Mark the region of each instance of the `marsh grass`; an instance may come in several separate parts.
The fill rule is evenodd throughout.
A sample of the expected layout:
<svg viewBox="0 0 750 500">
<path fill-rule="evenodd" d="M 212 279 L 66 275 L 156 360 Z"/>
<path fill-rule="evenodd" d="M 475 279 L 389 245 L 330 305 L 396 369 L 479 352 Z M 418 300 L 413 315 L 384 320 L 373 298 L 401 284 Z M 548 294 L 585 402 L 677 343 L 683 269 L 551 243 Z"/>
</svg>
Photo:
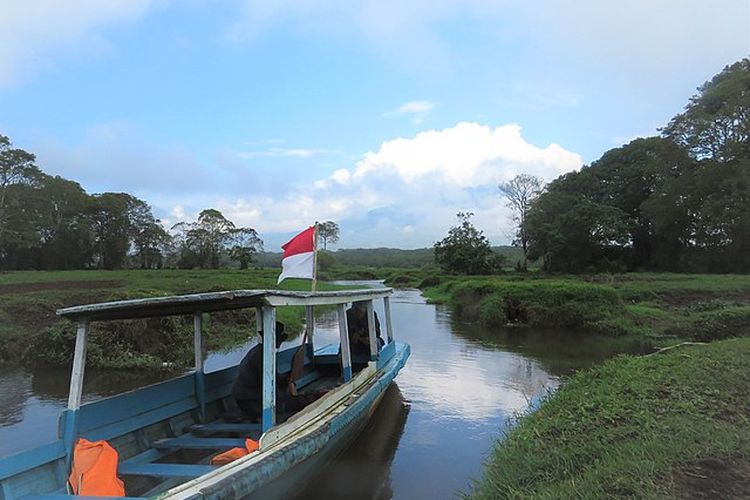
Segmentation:
<svg viewBox="0 0 750 500">
<path fill-rule="evenodd" d="M 594 498 L 627 497 L 642 498 L 675 497 L 683 476 L 681 472 L 702 461 L 713 460 L 731 467 L 734 463 L 746 464 L 750 456 L 750 408 L 747 397 L 750 386 L 750 337 L 716 342 L 706 345 L 682 347 L 651 356 L 635 357 L 622 356 L 576 375 L 556 393 L 548 397 L 539 410 L 520 418 L 519 423 L 497 444 L 486 465 L 484 477 L 475 484 L 472 498 Z"/>
<path fill-rule="evenodd" d="M 293 290 L 309 290 L 309 280 L 287 280 L 277 287 L 278 270 L 261 269 L 257 270 L 163 270 L 18 272 L 0 273 L 0 361 L 35 363 L 69 366 L 75 335 L 75 326 L 55 315 L 57 308 L 95 302 L 236 289 L 258 289 L 279 288 Z M 119 321 L 93 324 L 88 358 L 92 366 L 107 368 L 157 368 L 166 365 L 179 367 L 190 365 L 192 358 L 192 318 L 174 317 L 155 320 Z M 214 350 L 240 344 L 255 334 L 255 320 L 253 311 L 232 311 L 207 315 L 205 342 L 207 349 Z M 293 337 L 302 327 L 304 312 L 302 307 L 284 307 L 277 310 L 278 319 L 285 323 Z M 343 288 L 320 283 L 319 290 Z"/>
</svg>

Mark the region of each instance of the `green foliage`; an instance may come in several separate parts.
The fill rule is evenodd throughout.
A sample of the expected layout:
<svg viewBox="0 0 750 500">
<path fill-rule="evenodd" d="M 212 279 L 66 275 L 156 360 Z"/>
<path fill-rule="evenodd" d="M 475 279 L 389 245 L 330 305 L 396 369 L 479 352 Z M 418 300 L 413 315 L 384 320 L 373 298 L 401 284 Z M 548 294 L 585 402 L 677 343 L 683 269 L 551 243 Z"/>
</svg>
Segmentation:
<svg viewBox="0 0 750 500">
<path fill-rule="evenodd" d="M 451 303 L 461 318 L 467 320 L 478 320 L 484 324 L 496 326 L 501 326 L 511 323 L 520 323 L 543 327 L 583 327 L 604 317 L 622 314 L 623 307 L 615 290 L 608 286 L 578 282 L 549 280 L 539 281 L 519 281 L 482 280 L 460 283 L 452 288 Z"/>
<path fill-rule="evenodd" d="M 503 257 L 493 252 L 487 239 L 471 222 L 472 213 L 458 213 L 459 225 L 450 228 L 448 236 L 434 245 L 435 259 L 436 263 L 449 273 L 464 274 L 488 274 L 501 269 L 504 261 Z"/>
<path fill-rule="evenodd" d="M 665 135 L 687 149 L 695 158 L 702 159 L 706 158 L 723 162 L 750 157 L 750 59 L 746 58 L 729 66 L 698 89 L 699 93 L 691 98 L 684 112 L 675 116 L 664 130 Z"/>
<path fill-rule="evenodd" d="M 224 270 L 220 271 L 198 270 L 123 270 L 107 271 L 14 272 L 0 274 L 0 361 L 18 361 L 69 366 L 75 335 L 75 326 L 55 315 L 56 309 L 77 304 L 233 289 L 274 289 L 278 270 Z M 164 363 L 177 367 L 191 366 L 192 358 L 192 318 L 170 317 L 161 319 L 96 323 L 92 326 L 89 350 L 91 366 L 124 368 L 129 367 L 161 367 Z M 206 314 L 204 343 L 207 349 L 215 350 L 238 344 L 255 334 L 255 320 L 252 312 L 244 310 Z M 303 324 L 304 310 L 299 307 L 284 307 L 277 310 L 279 320 L 284 322 L 289 332 L 299 332 Z M 309 290 L 310 280 L 292 280 L 284 281 L 282 288 L 292 290 Z M 320 290 L 340 289 L 344 287 L 319 283 Z"/>
<path fill-rule="evenodd" d="M 750 424 L 747 408 L 747 389 L 750 385 L 750 338 L 701 346 L 683 347 L 651 356 L 637 358 L 621 357 L 576 375 L 552 396 L 535 412 L 520 418 L 518 423 L 495 448 L 485 468 L 483 478 L 475 484 L 472 498 L 597 498 L 630 497 L 635 498 L 682 497 L 681 473 L 705 458 L 730 464 L 746 464 L 750 458 L 750 444 L 746 430 Z"/>
<path fill-rule="evenodd" d="M 333 221 L 326 221 L 318 224 L 317 231 L 317 236 L 323 243 L 323 250 L 327 250 L 327 243 L 336 244 L 339 240 L 339 227 L 337 223 Z"/>
<path fill-rule="evenodd" d="M 664 130 L 664 136 L 635 140 L 625 146 L 608 151 L 598 160 L 576 172 L 568 173 L 552 182 L 531 206 L 522 231 L 528 239 L 530 258 L 542 258 L 545 271 L 584 272 L 653 269 L 695 272 L 750 272 L 750 60 L 744 59 L 725 70 L 700 88 L 683 113 L 675 117 Z"/>
</svg>

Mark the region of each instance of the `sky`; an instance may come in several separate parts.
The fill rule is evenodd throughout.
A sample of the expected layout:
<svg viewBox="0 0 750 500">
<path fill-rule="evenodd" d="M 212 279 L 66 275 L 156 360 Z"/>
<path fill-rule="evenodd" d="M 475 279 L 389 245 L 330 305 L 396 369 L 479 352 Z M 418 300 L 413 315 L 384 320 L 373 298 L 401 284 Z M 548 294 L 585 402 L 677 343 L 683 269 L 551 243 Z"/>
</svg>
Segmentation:
<svg viewBox="0 0 750 500">
<path fill-rule="evenodd" d="M 40 169 L 78 182 L 89 192 L 129 192 L 148 202 L 165 225 L 194 220 L 201 209 L 216 208 L 237 225 L 255 228 L 264 239 L 266 250 L 274 251 L 293 234 L 317 221 L 336 220 L 341 228 L 339 247 L 425 247 L 444 237 L 459 211 L 474 212 L 474 222 L 494 244 L 509 244 L 514 232 L 510 213 L 496 186 L 523 172 L 549 180 L 596 160 L 607 150 L 641 136 L 653 135 L 683 108 L 698 87 L 725 66 L 750 54 L 750 0 L 513 1 L 497 0 L 66 0 L 0 0 L 0 134 L 9 136 L 15 145 L 35 153 Z"/>
</svg>

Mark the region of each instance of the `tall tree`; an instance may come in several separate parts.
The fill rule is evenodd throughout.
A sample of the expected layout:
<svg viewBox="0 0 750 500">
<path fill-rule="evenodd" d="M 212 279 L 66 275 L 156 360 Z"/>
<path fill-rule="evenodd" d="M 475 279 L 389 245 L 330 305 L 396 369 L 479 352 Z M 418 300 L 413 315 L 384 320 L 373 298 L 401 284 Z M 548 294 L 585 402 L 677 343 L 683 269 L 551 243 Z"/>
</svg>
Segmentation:
<svg viewBox="0 0 750 500">
<path fill-rule="evenodd" d="M 263 249 L 263 242 L 253 228 L 241 227 L 231 230 L 229 237 L 229 255 L 231 259 L 238 261 L 240 265 L 240 269 L 247 269 L 257 253 Z"/>
<path fill-rule="evenodd" d="M 227 219 L 219 210 L 213 209 L 206 209 L 200 212 L 198 219 L 187 232 L 187 238 L 189 246 L 193 247 L 199 257 L 199 267 L 215 269 L 219 267 L 220 261 L 220 255 L 231 234 L 235 229 L 234 223 Z"/>
<path fill-rule="evenodd" d="M 9 236 L 5 234 L 8 228 L 9 221 L 8 206 L 13 186 L 30 185 L 38 181 L 42 174 L 35 164 L 35 155 L 22 149 L 13 148 L 10 139 L 6 136 L 0 134 L 0 242 L 4 241 Z"/>
<path fill-rule="evenodd" d="M 105 269 L 118 269 L 124 267 L 130 243 L 130 227 L 129 210 L 136 199 L 127 193 L 103 193 L 94 196 L 92 202 L 90 211 L 97 254 L 96 263 L 97 267 Z"/>
<path fill-rule="evenodd" d="M 737 158 L 748 158 L 750 151 L 750 59 L 745 58 L 727 67 L 709 81 L 698 88 L 698 93 L 691 98 L 683 113 L 676 115 L 663 130 L 664 134 L 685 148 L 697 159 L 710 159 L 722 162 L 730 161 Z"/>
<path fill-rule="evenodd" d="M 435 262 L 448 272 L 460 274 L 488 274 L 500 269 L 502 265 L 502 256 L 494 253 L 487 238 L 470 222 L 474 214 L 470 212 L 459 212 L 457 216 L 459 220 L 459 224 L 450 228 L 447 236 L 434 245 Z"/>
<path fill-rule="evenodd" d="M 326 250 L 329 242 L 333 244 L 337 243 L 339 240 L 339 227 L 337 223 L 333 221 L 326 221 L 318 224 L 317 233 L 318 237 L 322 239 L 323 245 L 323 249 Z"/>
<path fill-rule="evenodd" d="M 527 251 L 528 241 L 527 228 L 525 222 L 529 211 L 533 202 L 541 193 L 543 189 L 543 180 L 533 175 L 523 174 L 518 174 L 508 182 L 499 184 L 498 188 L 507 201 L 507 205 L 513 212 L 513 219 L 516 224 L 516 237 L 514 244 L 521 246 L 524 255 L 522 266 L 523 270 L 527 270 Z"/>
<path fill-rule="evenodd" d="M 163 259 L 163 251 L 171 242 L 171 237 L 163 227 L 159 220 L 155 218 L 149 205 L 141 200 L 133 199 L 128 208 L 129 226 L 129 235 L 132 247 L 139 261 L 141 268 L 146 269 L 162 267 Z"/>
</svg>

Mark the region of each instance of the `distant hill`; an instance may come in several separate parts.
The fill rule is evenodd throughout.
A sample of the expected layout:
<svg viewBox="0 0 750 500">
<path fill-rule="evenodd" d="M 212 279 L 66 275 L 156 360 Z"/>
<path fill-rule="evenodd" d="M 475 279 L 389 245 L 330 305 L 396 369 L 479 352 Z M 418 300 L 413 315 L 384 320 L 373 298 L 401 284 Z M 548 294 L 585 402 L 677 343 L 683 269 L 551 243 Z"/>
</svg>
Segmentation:
<svg viewBox="0 0 750 500">
<path fill-rule="evenodd" d="M 408 250 L 393 248 L 373 248 L 371 249 L 341 249 L 331 252 L 337 265 L 346 266 L 386 267 L 407 268 L 417 268 L 434 264 L 433 248 L 425 248 Z M 282 252 L 265 252 L 257 255 L 255 265 L 259 267 L 280 267 Z M 499 246 L 492 249 L 507 257 L 509 265 L 513 265 L 522 258 L 521 249 L 509 246 Z"/>
</svg>

